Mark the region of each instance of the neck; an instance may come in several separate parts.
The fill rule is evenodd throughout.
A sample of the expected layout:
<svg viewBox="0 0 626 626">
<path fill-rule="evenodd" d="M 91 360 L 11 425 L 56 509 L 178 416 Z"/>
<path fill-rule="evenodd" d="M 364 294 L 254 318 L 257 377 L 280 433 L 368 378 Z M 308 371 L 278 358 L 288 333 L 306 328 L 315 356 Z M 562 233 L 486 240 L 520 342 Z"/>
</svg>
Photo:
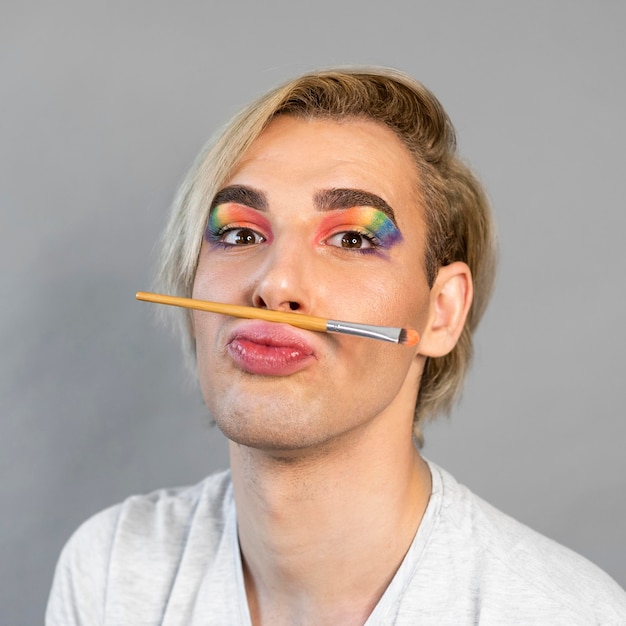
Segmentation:
<svg viewBox="0 0 626 626">
<path fill-rule="evenodd" d="M 409 428 L 396 437 L 384 436 L 375 432 L 348 433 L 341 441 L 304 453 L 276 454 L 231 443 L 231 463 L 238 517 L 238 531 L 244 563 L 244 574 L 253 623 L 364 623 L 383 594 L 409 548 L 427 505 L 431 487 L 429 469 L 413 445 Z"/>
</svg>

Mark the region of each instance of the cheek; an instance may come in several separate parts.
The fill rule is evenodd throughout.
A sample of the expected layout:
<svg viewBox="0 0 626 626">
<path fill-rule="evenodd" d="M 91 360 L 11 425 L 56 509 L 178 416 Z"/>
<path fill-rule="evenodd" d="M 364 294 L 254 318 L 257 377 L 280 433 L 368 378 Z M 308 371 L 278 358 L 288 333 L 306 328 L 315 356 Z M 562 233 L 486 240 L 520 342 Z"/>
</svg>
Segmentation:
<svg viewBox="0 0 626 626">
<path fill-rule="evenodd" d="M 389 288 L 390 307 L 403 312 L 405 317 L 402 323 L 406 326 L 419 330 L 423 329 L 429 318 L 431 303 L 431 291 L 425 273 L 424 266 L 422 262 L 421 248 L 414 246 L 400 260 L 395 272 L 392 272 L 393 288 Z"/>
<path fill-rule="evenodd" d="M 238 278 L 236 274 L 236 266 L 229 265 L 228 271 L 219 262 L 215 262 L 206 252 L 203 244 L 194 280 L 192 292 L 192 297 L 199 299 L 220 302 L 235 302 L 228 298 L 233 292 L 234 288 L 238 285 Z"/>
<path fill-rule="evenodd" d="M 218 264 L 213 263 L 202 253 L 197 268 L 192 290 L 192 297 L 196 299 L 219 302 L 235 302 L 233 293 L 232 293 L 237 281 L 225 277 Z M 205 312 L 193 310 L 192 315 L 198 366 L 201 370 L 210 357 L 210 351 L 215 344 L 215 338 L 218 331 L 220 321 L 224 320 L 223 316 Z"/>
<path fill-rule="evenodd" d="M 384 325 L 397 326 L 419 330 L 425 325 L 429 315 L 430 297 L 430 292 L 426 283 L 422 283 L 419 276 L 405 275 L 397 267 L 397 271 L 388 273 L 386 280 L 382 281 L 373 281 L 369 288 L 369 301 L 364 302 L 372 322 Z"/>
<path fill-rule="evenodd" d="M 214 345 L 210 338 L 215 335 L 215 327 L 214 329 L 216 315 L 199 311 L 193 311 L 192 317 L 194 332 L 196 352 L 196 357 L 199 370 L 202 370 L 208 355 L 209 346 Z"/>
<path fill-rule="evenodd" d="M 429 316 L 430 306 L 430 291 L 426 284 L 422 285 L 416 277 L 416 280 L 403 282 L 398 287 L 390 296 L 389 308 L 401 312 L 402 318 L 401 317 L 402 326 L 419 330 L 426 324 Z"/>
<path fill-rule="evenodd" d="M 227 318 L 223 316 L 201 311 L 194 311 L 193 320 L 195 331 L 195 343 L 197 370 L 197 375 L 201 391 L 207 405 L 211 410 L 211 404 L 220 386 L 220 381 L 226 380 L 224 370 L 227 361 L 224 354 L 220 354 L 220 337 L 224 330 L 224 324 Z"/>
</svg>

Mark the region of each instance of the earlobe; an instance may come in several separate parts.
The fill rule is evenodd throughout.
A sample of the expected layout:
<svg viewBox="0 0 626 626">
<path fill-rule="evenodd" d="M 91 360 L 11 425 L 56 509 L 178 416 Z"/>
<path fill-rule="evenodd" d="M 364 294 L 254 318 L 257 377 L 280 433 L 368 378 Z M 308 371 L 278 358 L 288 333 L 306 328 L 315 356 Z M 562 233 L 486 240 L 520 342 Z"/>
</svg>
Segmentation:
<svg viewBox="0 0 626 626">
<path fill-rule="evenodd" d="M 473 286 L 471 272 L 466 263 L 456 262 L 449 265 L 441 267 L 431 291 L 430 307 L 428 322 L 423 332 L 419 345 L 419 354 L 430 357 L 441 357 L 450 352 L 456 344 L 465 324 L 472 301 L 473 295 Z"/>
</svg>

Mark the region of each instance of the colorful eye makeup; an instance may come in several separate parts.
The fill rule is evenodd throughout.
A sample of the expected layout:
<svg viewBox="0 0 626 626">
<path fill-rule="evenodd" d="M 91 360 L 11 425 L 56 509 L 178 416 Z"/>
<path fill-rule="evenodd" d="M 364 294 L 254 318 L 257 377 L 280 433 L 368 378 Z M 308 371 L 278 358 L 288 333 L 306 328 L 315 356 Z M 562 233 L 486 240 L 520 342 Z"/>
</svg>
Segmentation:
<svg viewBox="0 0 626 626">
<path fill-rule="evenodd" d="M 342 210 L 329 212 L 324 218 L 318 233 L 318 239 L 329 239 L 338 234 L 345 233 L 357 233 L 372 243 L 372 248 L 367 248 L 363 251 L 379 248 L 389 249 L 403 240 L 400 231 L 391 219 L 381 210 L 366 206 L 360 206 Z"/>
<path fill-rule="evenodd" d="M 237 230 L 242 231 L 246 230 L 251 231 L 266 240 L 271 239 L 271 229 L 268 220 L 257 211 L 248 207 L 233 203 L 225 203 L 213 207 L 210 212 L 205 233 L 206 240 L 211 243 L 216 243 L 221 241 L 226 234 Z"/>
<path fill-rule="evenodd" d="M 381 210 L 370 206 L 358 206 L 349 208 L 324 211 L 320 213 L 320 223 L 314 238 L 314 242 L 364 253 L 388 250 L 402 241 L 402 235 L 392 219 Z M 228 247 L 271 241 L 273 237 L 270 222 L 262 213 L 255 209 L 231 202 L 215 205 L 210 211 L 205 236 L 207 242 Z"/>
</svg>

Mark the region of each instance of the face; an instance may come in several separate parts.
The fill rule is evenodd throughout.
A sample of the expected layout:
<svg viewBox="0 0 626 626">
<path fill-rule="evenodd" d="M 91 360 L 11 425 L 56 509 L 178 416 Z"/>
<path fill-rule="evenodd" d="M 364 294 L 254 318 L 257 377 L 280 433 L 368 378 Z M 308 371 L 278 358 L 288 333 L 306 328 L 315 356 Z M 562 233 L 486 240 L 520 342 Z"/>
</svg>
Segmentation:
<svg viewBox="0 0 626 626">
<path fill-rule="evenodd" d="M 389 129 L 370 121 L 302 120 L 279 116 L 256 140 L 214 199 L 202 245 L 193 291 L 193 298 L 315 315 L 333 319 L 421 330 L 429 317 L 430 297 L 423 264 L 426 231 L 414 164 L 410 153 Z M 400 428 L 410 433 L 414 405 L 423 361 L 417 349 L 368 339 L 300 330 L 289 326 L 234 318 L 195 311 L 194 320 L 199 380 L 209 410 L 226 437 L 248 446 L 271 450 L 298 450 L 314 448 L 366 430 Z"/>
</svg>

